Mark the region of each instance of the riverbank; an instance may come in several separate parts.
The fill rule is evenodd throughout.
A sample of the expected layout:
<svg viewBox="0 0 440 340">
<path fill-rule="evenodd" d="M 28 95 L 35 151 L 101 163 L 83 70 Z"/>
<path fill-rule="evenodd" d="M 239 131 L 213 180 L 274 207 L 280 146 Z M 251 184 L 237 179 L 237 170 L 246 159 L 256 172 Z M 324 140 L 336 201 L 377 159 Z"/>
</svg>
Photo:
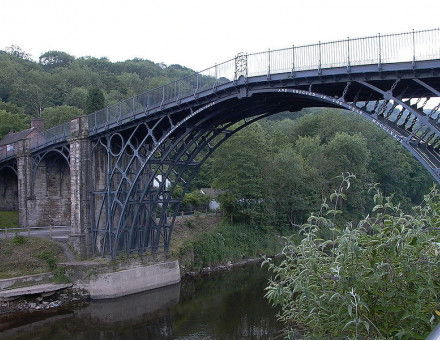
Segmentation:
<svg viewBox="0 0 440 340">
<path fill-rule="evenodd" d="M 271 227 L 242 225 L 231 225 L 226 223 L 217 217 L 215 220 L 208 217 L 193 217 L 180 227 L 180 234 L 185 234 L 186 238 L 182 238 L 172 247 L 172 256 L 179 260 L 183 275 L 189 273 L 206 272 L 213 268 L 226 268 L 234 263 L 239 263 L 248 259 L 258 259 L 265 255 L 271 255 L 280 253 L 284 244 L 284 237 L 288 233 Z"/>
<path fill-rule="evenodd" d="M 15 236 L 8 239 L 0 239 L 0 279 L 43 273 L 47 272 L 56 271 L 57 263 L 66 261 L 67 257 L 64 253 L 62 245 L 52 240 L 40 238 L 23 236 Z M 61 279 L 59 276 L 57 279 Z"/>
<path fill-rule="evenodd" d="M 98 275 L 120 275 L 121 271 L 150 266 L 156 263 L 177 259 L 180 264 L 180 277 L 197 277 L 263 261 L 263 255 L 271 255 L 279 253 L 283 244 L 282 235 L 274 229 L 240 225 L 236 226 L 223 224 L 220 216 L 195 216 L 181 219 L 176 226 L 171 256 L 158 255 L 121 255 L 114 260 L 100 258 L 95 261 L 61 263 L 64 258 L 62 251 L 55 242 L 47 240 L 20 238 L 17 245 L 17 240 L 3 240 L 9 244 L 9 253 L 13 252 L 13 258 L 19 258 L 20 251 L 28 252 L 27 260 L 22 263 L 24 270 L 30 267 L 23 264 L 39 262 L 39 272 L 49 269 L 56 272 L 67 282 L 76 282 L 77 284 L 48 296 L 28 296 L 15 300 L 0 303 L 0 314 L 6 314 L 39 311 L 61 308 L 78 303 L 86 303 L 91 299 L 90 293 L 83 289 L 92 277 L 97 282 L 101 279 Z M 47 256 L 41 256 L 42 252 L 48 254 L 48 249 L 57 256 L 49 256 L 50 262 L 47 261 Z M 15 259 L 9 259 L 9 274 Z M 54 282 L 58 277 L 49 281 Z M 24 251 L 25 245 L 29 247 Z"/>
<path fill-rule="evenodd" d="M 48 340 L 71 339 L 81 340 L 98 339 L 139 340 L 203 339 L 251 339 L 268 340 L 278 338 L 284 326 L 276 320 L 275 315 L 277 311 L 269 305 L 264 297 L 264 290 L 267 285 L 268 272 L 258 264 L 250 264 L 206 276 L 200 275 L 193 277 L 185 276 L 180 284 L 165 287 L 116 299 L 91 301 L 82 305 L 71 307 L 67 305 L 61 308 L 11 316 L 7 324 L 0 323 L 1 340 L 30 340 L 41 339 Z"/>
</svg>

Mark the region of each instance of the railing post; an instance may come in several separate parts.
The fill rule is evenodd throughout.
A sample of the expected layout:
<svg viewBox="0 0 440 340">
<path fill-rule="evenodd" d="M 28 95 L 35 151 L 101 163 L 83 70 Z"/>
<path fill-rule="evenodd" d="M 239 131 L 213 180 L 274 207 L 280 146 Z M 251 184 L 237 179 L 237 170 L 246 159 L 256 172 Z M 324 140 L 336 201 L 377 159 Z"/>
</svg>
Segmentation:
<svg viewBox="0 0 440 340">
<path fill-rule="evenodd" d="M 109 109 L 108 106 L 105 110 L 106 124 L 108 127 L 110 120 L 109 113 Z"/>
<path fill-rule="evenodd" d="M 378 54 L 379 52 L 378 59 L 378 69 L 381 70 L 382 68 L 382 59 L 381 42 L 381 35 L 382 34 L 378 33 Z"/>
<path fill-rule="evenodd" d="M 413 55 L 412 66 L 414 70 L 415 67 L 415 32 L 413 28 L 412 30 L 412 39 Z"/>
<path fill-rule="evenodd" d="M 295 76 L 295 45 L 292 45 L 292 68 L 291 75 L 293 79 Z"/>
<path fill-rule="evenodd" d="M 215 88 L 217 84 L 218 76 L 218 66 L 216 62 L 214 66 L 214 72 L 215 70 L 214 75 L 215 79 L 214 83 L 212 87 L 212 89 L 216 89 Z"/>
<path fill-rule="evenodd" d="M 161 107 L 163 106 L 165 98 L 165 86 L 162 86 L 162 98 L 160 106 Z"/>
<path fill-rule="evenodd" d="M 321 55 L 321 41 L 319 41 L 318 44 L 318 63 L 319 61 L 318 73 L 321 74 L 321 62 L 322 64 Z"/>
<path fill-rule="evenodd" d="M 271 57 L 270 59 L 271 52 L 269 47 L 268 52 L 268 71 L 267 78 L 270 78 L 271 72 L 271 68 L 270 66 L 271 62 Z"/>
<path fill-rule="evenodd" d="M 196 87 L 194 91 L 194 95 L 196 95 L 198 91 L 199 85 L 199 73 L 197 73 L 196 80 Z"/>
<path fill-rule="evenodd" d="M 351 67 L 350 62 L 350 39 L 351 38 L 347 37 L 347 72 L 350 72 L 350 65 Z"/>
</svg>

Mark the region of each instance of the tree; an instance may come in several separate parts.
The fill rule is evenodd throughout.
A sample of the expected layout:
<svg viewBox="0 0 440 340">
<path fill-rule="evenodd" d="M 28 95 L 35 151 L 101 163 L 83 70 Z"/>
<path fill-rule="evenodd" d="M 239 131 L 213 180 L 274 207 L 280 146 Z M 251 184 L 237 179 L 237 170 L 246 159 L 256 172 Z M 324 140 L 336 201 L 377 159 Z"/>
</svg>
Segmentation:
<svg viewBox="0 0 440 340">
<path fill-rule="evenodd" d="M 39 63 L 48 69 L 58 67 L 63 67 L 68 65 L 74 61 L 75 59 L 74 57 L 62 51 L 58 51 L 52 50 L 53 51 L 48 51 L 42 54 L 39 58 Z"/>
<path fill-rule="evenodd" d="M 88 90 L 82 87 L 75 87 L 66 95 L 65 104 L 70 106 L 74 106 L 84 110 L 86 109 L 86 104 L 88 96 Z"/>
<path fill-rule="evenodd" d="M 22 114 L 18 114 L 10 113 L 4 110 L 0 109 L 0 139 L 10 132 L 14 132 L 23 130 L 29 127 L 30 117 L 26 115 Z"/>
<path fill-rule="evenodd" d="M 12 45 L 6 48 L 6 52 L 10 55 L 24 60 L 31 60 L 31 55 L 23 50 L 20 46 L 16 45 Z"/>
<path fill-rule="evenodd" d="M 18 114 L 22 114 L 24 113 L 24 109 L 18 106 L 13 103 L 9 102 L 4 102 L 0 100 L 0 110 L 3 110 L 8 112 L 9 113 Z"/>
<path fill-rule="evenodd" d="M 105 98 L 103 93 L 101 89 L 94 87 L 96 88 L 93 88 L 89 89 L 86 104 L 86 109 L 87 113 L 91 113 L 99 110 L 103 108 L 104 108 Z"/>
<path fill-rule="evenodd" d="M 84 111 L 76 107 L 64 105 L 60 106 L 54 107 L 49 107 L 44 109 L 41 115 L 45 122 L 45 127 L 48 128 L 67 122 L 75 118 L 83 115 Z"/>
<path fill-rule="evenodd" d="M 42 88 L 35 84 L 29 84 L 22 80 L 19 80 L 14 84 L 10 98 L 11 101 L 17 105 L 25 107 L 26 113 L 36 116 L 40 116 L 39 115 L 42 109 L 47 101 L 46 93 Z"/>
</svg>

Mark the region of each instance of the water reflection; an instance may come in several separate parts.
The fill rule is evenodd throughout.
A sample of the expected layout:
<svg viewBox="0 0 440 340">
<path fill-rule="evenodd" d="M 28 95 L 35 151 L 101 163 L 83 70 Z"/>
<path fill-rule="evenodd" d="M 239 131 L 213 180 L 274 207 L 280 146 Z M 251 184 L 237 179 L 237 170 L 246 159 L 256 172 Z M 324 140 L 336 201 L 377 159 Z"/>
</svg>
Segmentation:
<svg viewBox="0 0 440 340">
<path fill-rule="evenodd" d="M 66 339 L 83 340 L 117 340 L 198 339 L 272 339 L 279 334 L 281 326 L 275 319 L 273 310 L 263 298 L 266 274 L 257 264 L 230 271 L 194 279 L 183 280 L 182 284 L 163 288 L 153 291 L 108 301 L 93 302 L 84 308 L 73 310 L 25 325 L 12 325 L 12 329 L 5 330 L 0 334 L 0 338 L 10 340 L 14 339 L 21 340 L 39 339 L 44 340 Z"/>
</svg>

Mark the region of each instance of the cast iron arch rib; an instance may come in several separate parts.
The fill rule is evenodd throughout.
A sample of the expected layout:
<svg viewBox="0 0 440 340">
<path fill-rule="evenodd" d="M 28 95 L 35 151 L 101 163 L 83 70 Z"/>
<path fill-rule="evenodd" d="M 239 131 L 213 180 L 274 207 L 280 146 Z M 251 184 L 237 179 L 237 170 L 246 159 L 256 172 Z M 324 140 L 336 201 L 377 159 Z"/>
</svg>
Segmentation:
<svg viewBox="0 0 440 340">
<path fill-rule="evenodd" d="M 131 141 L 139 127 L 134 127 L 122 148 L 123 152 L 116 157 L 116 167 L 110 170 L 110 178 L 114 177 L 116 173 L 125 172 L 118 181 L 111 199 L 107 198 L 107 202 L 111 207 L 107 233 L 109 248 L 114 257 L 120 250 L 133 251 L 145 251 L 148 247 L 156 251 L 159 246 L 161 236 L 163 248 L 168 249 L 175 217 L 180 201 L 170 193 L 178 185 L 189 186 L 189 179 L 195 176 L 201 165 L 215 149 L 237 131 L 262 117 L 290 108 L 296 109 L 313 105 L 344 108 L 358 114 L 376 124 L 403 145 L 414 157 L 418 159 L 437 181 L 440 181 L 438 169 L 440 162 L 435 150 L 418 134 L 410 126 L 409 120 L 423 115 L 396 95 L 390 95 L 382 100 L 385 91 L 373 86 L 362 86 L 374 93 L 367 98 L 374 97 L 375 104 L 356 102 L 357 95 L 350 94 L 350 85 L 346 83 L 341 94 L 337 96 L 298 88 L 272 88 L 246 89 L 246 95 L 239 89 L 235 92 L 201 107 L 180 112 L 180 121 L 171 115 L 165 115 L 150 125 L 154 127 L 134 147 Z M 402 108 L 399 112 L 406 121 L 406 125 L 399 125 L 387 117 L 399 104 Z M 241 98 L 234 104 L 242 110 L 237 116 L 228 116 L 226 112 L 233 110 L 234 106 L 225 105 L 234 98 Z M 148 150 L 134 173 L 128 173 L 135 161 L 139 161 L 139 151 L 142 147 Z M 260 98 L 261 102 L 247 111 L 245 107 L 256 98 Z M 432 134 L 437 134 L 437 130 L 430 124 L 421 125 Z M 245 123 L 235 130 L 228 129 L 243 118 Z M 155 189 L 152 185 L 160 175 L 162 179 Z M 259 116 L 245 120 L 254 114 L 250 110 L 258 111 Z M 160 128 L 161 122 L 166 119 L 170 122 L 164 127 Z M 154 129 L 161 129 L 154 138 L 147 138 L 155 133 Z M 225 134 L 220 143 L 216 138 L 221 134 Z M 168 216 L 169 209 L 173 212 L 172 216 Z M 170 188 L 166 183 L 171 179 Z M 148 206 L 149 212 L 142 211 Z M 126 150 L 131 150 L 131 154 L 127 154 Z M 124 187 L 123 182 L 130 184 Z M 372 110 L 366 110 L 372 106 Z"/>
</svg>

